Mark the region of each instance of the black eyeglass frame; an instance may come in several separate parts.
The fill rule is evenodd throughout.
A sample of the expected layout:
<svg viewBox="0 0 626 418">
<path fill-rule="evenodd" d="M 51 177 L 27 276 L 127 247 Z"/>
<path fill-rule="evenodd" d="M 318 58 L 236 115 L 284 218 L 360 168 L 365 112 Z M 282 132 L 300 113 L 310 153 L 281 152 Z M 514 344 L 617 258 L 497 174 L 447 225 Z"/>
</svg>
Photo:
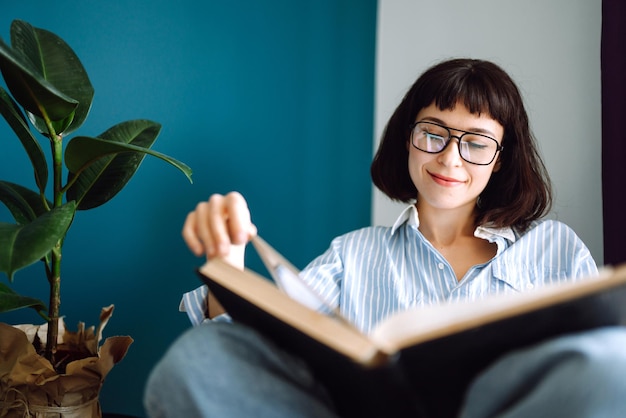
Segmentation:
<svg viewBox="0 0 626 418">
<path fill-rule="evenodd" d="M 410 124 L 410 133 L 411 145 L 418 150 L 431 154 L 437 154 L 443 152 L 447 147 L 454 137 L 457 139 L 457 144 L 459 152 L 459 156 L 465 161 L 471 164 L 478 165 L 488 165 L 492 163 L 496 157 L 498 153 L 503 151 L 504 147 L 495 139 L 489 136 L 475 132 L 452 128 L 430 121 L 418 121 Z M 468 134 L 475 135 L 490 139 L 496 143 L 496 149 L 493 156 L 489 162 L 485 163 L 478 163 L 470 161 L 464 157 L 463 157 L 461 149 L 461 139 Z M 422 149 L 416 146 L 413 140 L 415 127 L 419 124 L 428 124 L 437 126 L 444 129 L 448 132 L 448 138 L 442 149 L 438 151 L 430 151 Z M 462 132 L 460 136 L 452 134 L 451 130 Z"/>
</svg>

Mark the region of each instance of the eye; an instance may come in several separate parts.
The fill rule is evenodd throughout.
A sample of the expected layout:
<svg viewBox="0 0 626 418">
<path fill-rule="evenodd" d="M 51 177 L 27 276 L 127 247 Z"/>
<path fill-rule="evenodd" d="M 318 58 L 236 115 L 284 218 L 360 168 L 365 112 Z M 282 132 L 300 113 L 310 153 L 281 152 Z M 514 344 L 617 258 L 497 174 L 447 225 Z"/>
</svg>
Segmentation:
<svg viewBox="0 0 626 418">
<path fill-rule="evenodd" d="M 480 143 L 474 142 L 467 142 L 468 145 L 471 149 L 480 150 L 488 148 L 488 145 Z"/>
<path fill-rule="evenodd" d="M 489 138 L 481 136 L 473 135 L 465 135 L 462 141 L 469 149 L 477 151 L 492 148 L 496 146 L 495 142 Z"/>
<path fill-rule="evenodd" d="M 444 136 L 439 135 L 425 131 L 422 131 L 423 135 L 425 135 L 426 136 L 428 140 L 435 142 L 444 142 L 445 140 Z"/>
</svg>

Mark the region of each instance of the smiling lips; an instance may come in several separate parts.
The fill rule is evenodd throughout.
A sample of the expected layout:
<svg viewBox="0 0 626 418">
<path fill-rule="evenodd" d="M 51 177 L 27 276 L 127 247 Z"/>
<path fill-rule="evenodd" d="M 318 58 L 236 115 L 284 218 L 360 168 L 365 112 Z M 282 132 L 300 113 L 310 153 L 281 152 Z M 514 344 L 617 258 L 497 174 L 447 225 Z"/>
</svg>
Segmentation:
<svg viewBox="0 0 626 418">
<path fill-rule="evenodd" d="M 428 172 L 428 173 L 434 181 L 438 184 L 443 186 L 450 187 L 457 186 L 465 183 L 465 181 L 463 181 L 437 174 L 430 172 Z"/>
</svg>

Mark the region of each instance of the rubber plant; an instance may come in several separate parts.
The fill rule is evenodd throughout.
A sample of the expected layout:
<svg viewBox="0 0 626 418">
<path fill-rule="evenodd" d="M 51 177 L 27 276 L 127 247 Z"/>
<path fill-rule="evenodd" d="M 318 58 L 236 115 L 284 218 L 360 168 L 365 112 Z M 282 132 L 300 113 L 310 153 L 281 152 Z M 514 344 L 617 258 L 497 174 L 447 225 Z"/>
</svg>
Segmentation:
<svg viewBox="0 0 626 418">
<path fill-rule="evenodd" d="M 10 46 L 0 39 L 0 69 L 9 93 L 0 86 L 0 111 L 27 154 L 34 172 L 34 186 L 29 188 L 7 181 L 0 181 L 0 200 L 8 209 L 15 223 L 0 223 L 0 271 L 7 274 L 8 284 L 0 284 L 0 312 L 27 307 L 35 309 L 48 323 L 44 356 L 54 365 L 60 314 L 61 274 L 61 262 L 64 239 L 78 211 L 99 207 L 114 197 L 129 181 L 146 155 L 154 156 L 176 167 L 191 181 L 191 170 L 185 164 L 151 149 L 161 129 L 160 124 L 149 120 L 133 120 L 119 123 L 97 136 L 74 136 L 68 140 L 68 136 L 79 128 L 88 117 L 94 95 L 94 90 L 87 73 L 74 51 L 58 35 L 20 20 L 13 20 L 10 30 Z M 40 300 L 18 294 L 8 285 L 13 283 L 15 272 L 37 262 L 42 263 L 49 288 L 49 300 L 47 304 Z M 48 160 L 43 150 L 47 146 L 51 151 Z"/>
</svg>

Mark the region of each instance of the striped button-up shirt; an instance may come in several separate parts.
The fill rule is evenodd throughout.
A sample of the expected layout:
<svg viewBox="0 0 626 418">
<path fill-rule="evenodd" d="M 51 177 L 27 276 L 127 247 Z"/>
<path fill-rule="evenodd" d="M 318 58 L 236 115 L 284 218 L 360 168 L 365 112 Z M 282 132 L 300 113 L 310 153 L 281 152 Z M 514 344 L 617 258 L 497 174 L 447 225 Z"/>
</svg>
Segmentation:
<svg viewBox="0 0 626 418">
<path fill-rule="evenodd" d="M 509 228 L 491 228 L 479 225 L 474 235 L 497 244 L 497 255 L 486 263 L 472 266 L 462 279 L 458 280 L 451 265 L 419 231 L 419 216 L 414 206 L 408 206 L 392 227 L 366 227 L 335 238 L 326 252 L 315 259 L 301 273 L 301 277 L 309 283 L 323 299 L 327 301 L 364 332 L 370 332 L 380 321 L 397 312 L 417 307 L 449 302 L 478 300 L 489 295 L 521 292 L 559 281 L 572 280 L 597 274 L 597 267 L 588 249 L 571 228 L 560 222 L 552 220 L 537 221 L 522 235 Z M 181 308 L 187 312 L 192 323 L 197 325 L 204 319 L 206 312 L 206 286 L 184 294 Z"/>
</svg>

